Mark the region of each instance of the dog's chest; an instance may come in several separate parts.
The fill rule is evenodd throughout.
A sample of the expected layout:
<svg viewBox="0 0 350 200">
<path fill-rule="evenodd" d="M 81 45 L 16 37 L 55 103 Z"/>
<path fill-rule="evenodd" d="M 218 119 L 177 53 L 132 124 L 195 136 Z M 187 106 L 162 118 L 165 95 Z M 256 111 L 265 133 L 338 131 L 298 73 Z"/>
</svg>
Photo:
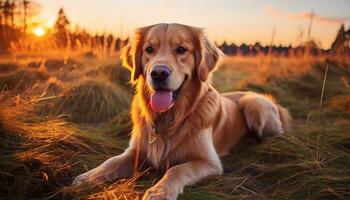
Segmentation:
<svg viewBox="0 0 350 200">
<path fill-rule="evenodd" d="M 166 169 L 181 161 L 181 159 L 178 155 L 177 151 L 174 148 L 172 143 L 168 141 L 166 143 L 165 141 L 158 138 L 152 143 L 149 143 L 147 150 L 147 158 L 149 163 L 154 167 L 158 169 Z"/>
<path fill-rule="evenodd" d="M 166 147 L 163 142 L 161 142 L 155 141 L 154 143 L 150 144 L 149 145 L 147 151 L 148 156 L 147 157 L 148 161 L 152 164 L 152 166 L 158 169 L 159 169 L 168 158 L 167 159 Z"/>
</svg>

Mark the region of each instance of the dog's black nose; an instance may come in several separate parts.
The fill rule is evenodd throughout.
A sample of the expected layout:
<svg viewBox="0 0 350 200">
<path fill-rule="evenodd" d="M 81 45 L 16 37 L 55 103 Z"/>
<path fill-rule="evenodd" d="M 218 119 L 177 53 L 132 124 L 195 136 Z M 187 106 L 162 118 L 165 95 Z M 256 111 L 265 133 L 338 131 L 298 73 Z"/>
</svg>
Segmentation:
<svg viewBox="0 0 350 200">
<path fill-rule="evenodd" d="M 156 66 L 155 66 L 151 72 L 151 76 L 152 80 L 158 83 L 159 83 L 163 82 L 167 80 L 171 73 L 170 69 L 167 66 L 163 65 L 158 65 Z"/>
</svg>

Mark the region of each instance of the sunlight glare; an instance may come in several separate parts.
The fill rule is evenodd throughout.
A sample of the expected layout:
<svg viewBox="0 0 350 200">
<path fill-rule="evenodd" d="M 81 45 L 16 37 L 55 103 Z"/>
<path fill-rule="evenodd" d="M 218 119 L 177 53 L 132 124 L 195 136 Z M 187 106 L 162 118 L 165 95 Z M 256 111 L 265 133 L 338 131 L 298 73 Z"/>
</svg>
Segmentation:
<svg viewBox="0 0 350 200">
<path fill-rule="evenodd" d="M 55 21 L 53 20 L 49 20 L 48 22 L 47 20 L 46 26 L 50 29 L 54 27 L 55 23 Z"/>
<path fill-rule="evenodd" d="M 36 27 L 38 28 L 33 29 L 33 33 L 38 37 L 40 37 L 44 35 L 45 34 L 45 30 L 41 27 Z"/>
</svg>

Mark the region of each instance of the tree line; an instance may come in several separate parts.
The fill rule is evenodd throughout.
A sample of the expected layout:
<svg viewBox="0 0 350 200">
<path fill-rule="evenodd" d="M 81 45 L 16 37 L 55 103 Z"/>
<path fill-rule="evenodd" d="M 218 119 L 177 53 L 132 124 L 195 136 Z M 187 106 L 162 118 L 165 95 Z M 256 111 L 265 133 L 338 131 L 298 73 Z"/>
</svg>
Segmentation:
<svg viewBox="0 0 350 200">
<path fill-rule="evenodd" d="M 0 49 L 8 49 L 11 43 L 17 41 L 24 36 L 27 31 L 28 23 L 28 19 L 34 15 L 38 12 L 39 4 L 29 0 L 0 0 Z"/>
<path fill-rule="evenodd" d="M 253 45 L 246 44 L 244 43 L 239 46 L 233 43 L 229 44 L 225 42 L 216 45 L 226 54 L 229 55 L 244 55 L 242 56 L 251 55 L 255 56 L 258 55 L 266 55 L 270 54 L 289 56 L 301 56 L 306 54 L 315 56 L 324 55 L 350 55 L 350 26 L 346 32 L 345 27 L 343 23 L 340 28 L 334 41 L 329 49 L 321 49 L 312 39 L 296 47 L 292 47 L 291 45 L 287 46 L 277 45 L 269 45 L 263 46 L 258 42 Z"/>
<path fill-rule="evenodd" d="M 119 51 L 121 47 L 128 43 L 128 39 L 123 39 L 116 37 L 111 34 L 94 35 L 89 33 L 83 29 L 72 30 L 70 21 L 63 8 L 60 8 L 52 31 L 48 34 L 45 46 L 48 48 L 59 48 L 82 49 L 86 47 L 89 49 L 100 49 L 103 51 Z M 217 45 L 226 55 L 265 55 L 272 54 L 290 56 L 295 55 L 297 56 L 307 54 L 316 56 L 321 55 L 335 54 L 340 55 L 350 55 L 349 43 L 350 37 L 350 27 L 347 31 L 342 24 L 330 49 L 325 50 L 318 47 L 316 43 L 311 40 L 302 44 L 297 47 L 277 45 L 269 45 L 263 46 L 258 42 L 253 45 L 246 44 L 238 45 L 233 43 L 229 44 L 225 42 Z M 31 25 L 30 19 L 39 12 L 40 5 L 31 0 L 0 0 L 0 51 L 10 51 L 12 46 L 16 45 L 20 47 L 25 46 L 21 41 L 25 39 L 29 34 L 28 29 Z"/>
</svg>

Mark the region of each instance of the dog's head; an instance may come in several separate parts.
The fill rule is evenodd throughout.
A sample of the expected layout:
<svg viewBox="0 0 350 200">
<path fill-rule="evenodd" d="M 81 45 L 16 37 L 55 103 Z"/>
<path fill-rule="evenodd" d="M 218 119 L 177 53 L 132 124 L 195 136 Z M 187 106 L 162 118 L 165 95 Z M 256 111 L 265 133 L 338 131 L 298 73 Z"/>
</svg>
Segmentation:
<svg viewBox="0 0 350 200">
<path fill-rule="evenodd" d="M 202 29 L 179 24 L 158 24 L 141 28 L 136 30 L 132 44 L 124 47 L 121 56 L 122 61 L 124 66 L 128 68 L 131 72 L 131 82 L 137 85 L 139 77 L 142 76 L 151 92 L 150 97 L 150 104 L 154 111 L 159 112 L 163 112 L 171 108 L 177 98 L 181 96 L 182 90 L 185 90 L 190 80 L 196 80 L 203 83 L 208 81 L 210 74 L 215 67 L 218 60 L 222 53 L 218 48 L 207 39 Z"/>
</svg>

